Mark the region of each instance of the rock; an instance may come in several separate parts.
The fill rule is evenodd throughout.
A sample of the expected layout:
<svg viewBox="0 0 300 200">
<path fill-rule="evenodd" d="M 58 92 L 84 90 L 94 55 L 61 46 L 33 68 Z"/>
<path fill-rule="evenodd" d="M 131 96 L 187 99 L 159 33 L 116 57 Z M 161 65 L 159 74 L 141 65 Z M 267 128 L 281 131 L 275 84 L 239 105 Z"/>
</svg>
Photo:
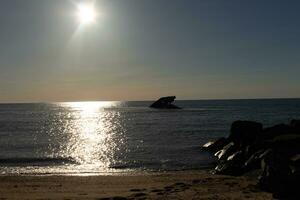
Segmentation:
<svg viewBox="0 0 300 200">
<path fill-rule="evenodd" d="M 296 164 L 296 163 L 299 164 L 300 164 L 300 154 L 298 154 L 293 156 L 289 159 Z M 299 167 L 300 167 L 300 166 L 299 165 Z"/>
<path fill-rule="evenodd" d="M 215 171 L 216 174 L 220 174 L 237 176 L 241 175 L 244 173 L 244 169 L 240 166 L 243 166 L 244 158 L 245 160 L 243 151 L 237 151 L 228 157 L 226 161 L 221 162 L 216 166 Z"/>
<path fill-rule="evenodd" d="M 172 104 L 176 98 L 175 96 L 169 96 L 167 97 L 163 97 L 158 100 L 151 105 L 150 106 L 151 108 L 168 109 L 179 109 L 181 108 L 177 106 Z"/>
<path fill-rule="evenodd" d="M 244 152 L 240 150 L 241 151 L 238 151 L 229 156 L 228 155 L 227 161 L 235 161 L 239 160 L 242 161 L 244 157 Z"/>
<path fill-rule="evenodd" d="M 228 156 L 232 155 L 233 153 L 237 151 L 238 148 L 237 147 L 233 142 L 228 143 L 230 144 L 225 145 L 223 149 L 220 150 L 214 154 L 217 158 L 218 157 L 219 160 L 227 160 Z"/>
<path fill-rule="evenodd" d="M 265 156 L 271 151 L 272 151 L 274 155 L 279 157 L 283 160 L 281 161 L 282 163 L 285 158 L 286 163 L 290 156 L 300 152 L 300 146 L 299 148 L 300 140 L 300 136 L 298 135 L 279 135 L 273 139 L 265 142 L 265 148 L 263 148 L 257 151 L 250 156 L 245 163 L 245 171 L 248 171 L 259 168 L 260 163 Z M 255 143 L 251 146 L 256 146 L 257 144 Z"/>
<path fill-rule="evenodd" d="M 265 128 L 260 136 L 260 139 L 263 140 L 269 140 L 281 135 L 289 134 L 293 134 L 295 131 L 295 129 L 291 126 L 284 124 L 279 124 L 272 127 L 266 128 Z"/>
<path fill-rule="evenodd" d="M 262 175 L 259 180 L 260 186 L 264 189 L 273 193 L 276 198 L 288 198 L 297 196 L 297 194 L 299 198 L 298 187 L 300 184 L 300 145 L 300 135 L 296 134 L 287 134 L 283 135 L 279 135 L 270 141 L 270 146 L 271 150 L 262 160 L 262 167 L 263 171 Z"/>
<path fill-rule="evenodd" d="M 232 123 L 231 128 L 231 132 L 228 139 L 232 141 L 238 145 L 243 146 L 248 144 L 252 144 L 257 137 L 261 134 L 263 126 L 261 123 L 249 121 L 236 121 Z"/>
<path fill-rule="evenodd" d="M 259 181 L 259 185 L 262 189 L 273 193 L 274 197 L 279 198 L 289 198 L 300 199 L 300 193 L 299 189 L 300 181 L 300 120 L 292 120 L 289 125 L 284 124 L 280 124 L 267 128 L 263 129 L 262 124 L 256 122 L 246 121 L 236 121 L 232 124 L 230 134 L 228 138 L 221 138 L 213 142 L 203 145 L 202 149 L 216 153 L 214 155 L 219 158 L 215 170 L 215 174 L 221 174 L 237 176 L 241 175 L 247 172 L 254 171 L 260 172 L 259 167 L 262 171 Z"/>
<path fill-rule="evenodd" d="M 300 154 L 298 154 L 291 156 L 290 161 L 291 161 L 290 166 L 290 167 L 292 174 L 296 174 L 298 173 L 299 175 L 300 169 Z"/>
<path fill-rule="evenodd" d="M 299 199 L 300 195 L 299 191 L 300 179 L 299 167 L 297 168 L 295 164 L 292 168 L 290 164 L 298 160 L 297 155 L 290 157 L 283 156 L 272 150 L 268 154 L 262 161 L 262 166 L 263 172 L 259 180 L 259 184 L 261 188 L 267 191 L 272 192 L 275 198 L 288 198 Z"/>
<path fill-rule="evenodd" d="M 292 120 L 291 120 L 290 124 L 295 130 L 299 135 L 300 133 L 300 120 L 294 120 L 296 119 Z"/>
<path fill-rule="evenodd" d="M 203 145 L 202 148 L 204 150 L 212 152 L 216 152 L 222 149 L 227 143 L 227 139 L 223 137 L 220 138 L 215 141 L 211 141 Z"/>
<path fill-rule="evenodd" d="M 270 149 L 266 149 L 268 150 L 262 149 L 259 150 L 250 156 L 244 164 L 245 171 L 250 171 L 255 169 L 259 169 L 261 164 L 261 160 L 272 150 Z"/>
<path fill-rule="evenodd" d="M 289 135 L 283 135 L 275 137 L 270 143 L 270 146 L 277 156 L 287 157 L 300 153 L 300 135 L 291 134 Z"/>
</svg>

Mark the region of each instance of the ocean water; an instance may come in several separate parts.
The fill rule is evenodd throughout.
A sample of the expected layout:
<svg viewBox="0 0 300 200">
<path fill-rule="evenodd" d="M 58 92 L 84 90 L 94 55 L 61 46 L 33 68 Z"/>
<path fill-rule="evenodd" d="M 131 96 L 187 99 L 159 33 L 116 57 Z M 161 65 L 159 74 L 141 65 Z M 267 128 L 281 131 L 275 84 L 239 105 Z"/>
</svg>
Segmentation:
<svg viewBox="0 0 300 200">
<path fill-rule="evenodd" d="M 152 102 L 143 101 L 139 102 L 80 102 L 58 103 L 10 104 L 0 104 L 0 171 L 1 175 L 14 174 L 70 174 L 127 173 L 145 171 L 200 169 L 211 165 L 214 160 L 210 154 L 201 151 L 200 146 L 209 140 L 228 135 L 231 123 L 235 120 L 253 120 L 261 122 L 268 126 L 278 123 L 288 123 L 291 119 L 300 118 L 300 99 L 271 99 L 267 100 L 210 100 L 188 101 L 176 101 L 176 105 L 183 106 L 183 110 L 156 110 L 148 107 Z"/>
</svg>

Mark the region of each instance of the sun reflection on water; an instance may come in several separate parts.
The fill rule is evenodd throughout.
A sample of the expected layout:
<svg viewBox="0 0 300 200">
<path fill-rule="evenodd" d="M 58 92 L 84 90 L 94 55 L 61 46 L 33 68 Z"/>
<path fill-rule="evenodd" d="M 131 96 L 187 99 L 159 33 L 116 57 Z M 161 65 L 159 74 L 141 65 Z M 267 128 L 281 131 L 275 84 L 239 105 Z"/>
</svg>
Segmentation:
<svg viewBox="0 0 300 200">
<path fill-rule="evenodd" d="M 66 131 L 65 135 L 67 139 L 63 142 L 61 152 L 62 150 L 64 155 L 73 158 L 83 168 L 90 170 L 95 169 L 103 171 L 108 170 L 115 160 L 115 155 L 119 149 L 119 146 L 123 144 L 124 140 L 122 136 L 122 129 L 120 128 L 119 121 L 120 113 L 110 111 L 108 112 L 104 109 L 116 106 L 117 102 L 72 102 L 70 103 L 63 103 L 64 107 L 70 110 L 72 120 L 66 123 Z"/>
</svg>

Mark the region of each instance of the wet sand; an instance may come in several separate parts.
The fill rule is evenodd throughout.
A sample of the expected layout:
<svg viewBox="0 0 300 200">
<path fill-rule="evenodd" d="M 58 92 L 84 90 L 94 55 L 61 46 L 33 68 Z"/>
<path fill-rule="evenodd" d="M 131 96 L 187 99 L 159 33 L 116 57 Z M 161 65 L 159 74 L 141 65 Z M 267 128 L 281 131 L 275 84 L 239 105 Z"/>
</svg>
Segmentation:
<svg viewBox="0 0 300 200">
<path fill-rule="evenodd" d="M 0 200 L 13 199 L 23 199 L 46 200 L 52 199 L 59 200 L 76 200 L 83 199 L 104 200 L 113 199 L 117 200 L 128 199 L 272 199 L 272 194 L 260 191 L 255 185 L 257 181 L 255 178 L 247 177 L 234 177 L 213 175 L 204 170 L 202 171 L 185 171 L 175 172 L 155 173 L 123 175 L 115 176 L 110 175 L 104 176 L 12 176 L 0 176 Z"/>
</svg>

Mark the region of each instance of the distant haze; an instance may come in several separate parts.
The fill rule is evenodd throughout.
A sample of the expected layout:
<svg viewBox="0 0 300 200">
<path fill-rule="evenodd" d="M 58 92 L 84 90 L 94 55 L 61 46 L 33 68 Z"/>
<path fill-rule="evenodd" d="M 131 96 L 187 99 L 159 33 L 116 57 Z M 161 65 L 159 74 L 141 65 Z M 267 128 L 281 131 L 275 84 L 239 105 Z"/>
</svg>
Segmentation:
<svg viewBox="0 0 300 200">
<path fill-rule="evenodd" d="M 180 99 L 213 99 L 293 97 L 300 97 L 300 37 L 300 1 L 296 0 L 283 1 L 279 0 L 233 0 L 229 1 L 205 0 L 96 0 L 96 9 L 99 15 L 95 24 L 80 27 L 76 14 L 76 4 L 83 1 L 59 0 L 0 0 L 0 102 L 74 101 L 113 100 L 145 100 L 167 95 L 175 95 Z"/>
</svg>

